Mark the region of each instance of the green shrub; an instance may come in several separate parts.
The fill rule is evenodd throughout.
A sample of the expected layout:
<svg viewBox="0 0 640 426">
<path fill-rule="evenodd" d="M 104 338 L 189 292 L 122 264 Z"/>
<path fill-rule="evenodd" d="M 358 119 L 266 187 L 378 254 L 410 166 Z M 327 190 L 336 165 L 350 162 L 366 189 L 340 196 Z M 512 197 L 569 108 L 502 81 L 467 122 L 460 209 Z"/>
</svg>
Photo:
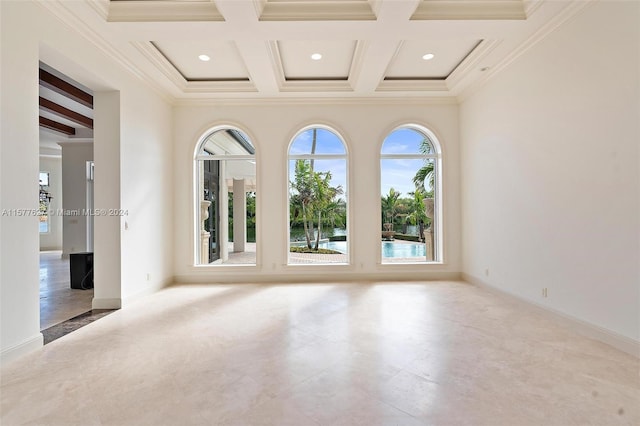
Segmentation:
<svg viewBox="0 0 640 426">
<path fill-rule="evenodd" d="M 290 252 L 295 253 L 303 253 L 324 254 L 342 254 L 341 252 L 333 250 L 320 248 L 317 250 L 307 248 L 309 247 L 303 246 L 305 247 L 290 247 Z"/>
<path fill-rule="evenodd" d="M 415 235 L 411 235 L 405 234 L 396 233 L 394 236 L 395 239 L 408 241 L 419 242 L 421 242 L 420 241 L 419 237 Z"/>
</svg>

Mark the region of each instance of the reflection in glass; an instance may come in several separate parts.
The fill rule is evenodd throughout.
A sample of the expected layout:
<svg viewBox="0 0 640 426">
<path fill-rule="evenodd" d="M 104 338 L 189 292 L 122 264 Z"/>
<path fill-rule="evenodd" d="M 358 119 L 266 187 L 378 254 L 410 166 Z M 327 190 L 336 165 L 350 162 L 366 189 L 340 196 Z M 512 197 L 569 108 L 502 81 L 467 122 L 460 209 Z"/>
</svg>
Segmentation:
<svg viewBox="0 0 640 426">
<path fill-rule="evenodd" d="M 198 238 L 196 264 L 241 264 L 256 265 L 256 172 L 255 149 L 253 145 L 245 134 L 235 129 L 226 129 L 213 132 L 203 141 L 197 156 L 198 180 Z"/>
</svg>

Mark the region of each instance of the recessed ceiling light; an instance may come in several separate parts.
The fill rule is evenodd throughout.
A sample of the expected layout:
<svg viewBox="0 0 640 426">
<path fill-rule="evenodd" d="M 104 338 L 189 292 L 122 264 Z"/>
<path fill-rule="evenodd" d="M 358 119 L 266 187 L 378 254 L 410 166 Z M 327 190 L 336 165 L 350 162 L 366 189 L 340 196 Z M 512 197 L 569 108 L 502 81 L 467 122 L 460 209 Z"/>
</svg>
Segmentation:
<svg viewBox="0 0 640 426">
<path fill-rule="evenodd" d="M 428 53 L 422 56 L 423 61 L 424 60 L 430 60 L 434 58 L 435 56 L 435 55 L 431 53 Z"/>
<path fill-rule="evenodd" d="M 311 59 L 316 60 L 320 60 L 322 57 L 323 56 L 319 53 L 315 53 L 311 55 Z"/>
<path fill-rule="evenodd" d="M 202 54 L 197 57 L 202 61 L 206 61 L 205 62 L 210 60 L 210 57 L 208 55 Z"/>
</svg>

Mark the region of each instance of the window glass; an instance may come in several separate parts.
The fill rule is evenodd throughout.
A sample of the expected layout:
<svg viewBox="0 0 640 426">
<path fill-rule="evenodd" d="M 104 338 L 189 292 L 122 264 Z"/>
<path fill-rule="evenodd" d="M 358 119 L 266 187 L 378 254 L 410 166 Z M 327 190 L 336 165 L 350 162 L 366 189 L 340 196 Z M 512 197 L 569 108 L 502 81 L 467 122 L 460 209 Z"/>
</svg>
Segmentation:
<svg viewBox="0 0 640 426">
<path fill-rule="evenodd" d="M 224 129 L 213 132 L 205 138 L 196 158 L 198 198 L 196 208 L 196 219 L 198 223 L 196 237 L 196 264 L 203 265 L 235 264 L 242 265 L 255 265 L 257 248 L 256 239 L 256 207 L 257 191 L 255 149 L 247 135 L 237 129 Z"/>
<path fill-rule="evenodd" d="M 381 151 L 381 255 L 382 263 L 403 263 L 432 262 L 440 260 L 439 245 L 438 217 L 439 193 L 438 188 L 439 158 L 432 140 L 422 132 L 411 128 L 402 128 L 393 132 L 385 139 Z"/>
<path fill-rule="evenodd" d="M 311 128 L 298 134 L 291 144 L 289 154 L 288 174 L 289 186 L 289 264 L 348 263 L 347 188 L 347 158 L 345 144 L 334 132 L 321 128 Z"/>
</svg>

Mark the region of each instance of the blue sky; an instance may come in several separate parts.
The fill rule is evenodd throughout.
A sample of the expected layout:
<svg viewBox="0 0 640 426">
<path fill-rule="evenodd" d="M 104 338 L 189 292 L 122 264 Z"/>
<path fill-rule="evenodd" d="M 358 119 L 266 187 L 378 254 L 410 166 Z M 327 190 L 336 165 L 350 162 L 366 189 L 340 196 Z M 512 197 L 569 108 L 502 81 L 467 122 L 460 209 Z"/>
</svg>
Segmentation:
<svg viewBox="0 0 640 426">
<path fill-rule="evenodd" d="M 317 129 L 317 135 L 316 154 L 346 154 L 346 150 L 340 138 L 332 132 L 324 129 Z M 311 150 L 313 137 L 313 129 L 310 129 L 303 132 L 297 136 L 291 145 L 290 150 L 290 154 L 296 155 L 305 154 L 311 154 Z"/>
<path fill-rule="evenodd" d="M 404 197 L 409 197 L 408 193 L 416 190 L 412 180 L 417 170 L 424 165 L 423 159 L 383 159 L 381 163 L 381 195 L 386 195 L 392 187 Z M 411 129 L 399 129 L 390 134 L 385 140 L 382 149 L 383 154 L 420 154 L 420 144 L 424 137 L 421 133 Z M 346 172 L 346 160 L 340 159 L 332 159 L 330 160 L 315 160 L 313 168 L 317 171 L 331 171 L 332 177 L 332 186 L 342 186 L 343 190 L 347 191 Z M 333 133 L 324 129 L 317 129 L 317 139 L 316 154 L 345 154 L 346 150 L 341 140 Z M 312 129 L 300 133 L 291 145 L 290 154 L 298 155 L 311 153 L 312 137 Z M 294 161 L 289 161 L 289 179 L 293 180 Z"/>
<path fill-rule="evenodd" d="M 389 189 L 393 187 L 396 191 L 401 193 L 401 197 L 407 197 L 409 192 L 415 191 L 415 187 L 412 181 L 413 177 L 418 169 L 423 165 L 423 159 L 383 159 L 381 162 L 381 195 L 385 195 L 389 193 Z"/>
<path fill-rule="evenodd" d="M 413 178 L 418 170 L 424 165 L 424 159 L 383 159 L 381 162 L 381 195 L 385 195 L 389 193 L 390 188 L 394 188 L 396 191 L 401 193 L 401 197 L 408 197 L 409 192 L 413 192 L 415 189 L 413 182 Z M 382 154 L 421 154 L 420 147 L 421 143 L 426 136 L 412 129 L 399 129 L 391 133 L 385 140 L 382 147 Z"/>
<path fill-rule="evenodd" d="M 385 140 L 382 147 L 382 154 L 420 154 L 420 145 L 424 137 L 424 135 L 412 129 L 398 129 L 390 134 Z"/>
</svg>

